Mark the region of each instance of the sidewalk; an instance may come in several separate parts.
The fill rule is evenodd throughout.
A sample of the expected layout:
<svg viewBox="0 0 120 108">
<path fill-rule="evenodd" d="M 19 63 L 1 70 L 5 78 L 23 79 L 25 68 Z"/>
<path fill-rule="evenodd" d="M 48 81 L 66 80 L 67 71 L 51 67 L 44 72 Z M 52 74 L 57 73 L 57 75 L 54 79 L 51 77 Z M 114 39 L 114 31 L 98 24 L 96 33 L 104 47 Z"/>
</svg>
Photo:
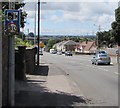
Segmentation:
<svg viewBox="0 0 120 108">
<path fill-rule="evenodd" d="M 27 81 L 16 81 L 15 100 L 15 105 L 18 106 L 57 106 L 68 106 L 85 105 L 90 101 L 86 99 L 85 99 L 81 93 L 79 89 L 75 83 L 69 80 L 68 76 L 65 72 L 61 72 L 61 70 L 51 64 L 42 64 L 41 66 L 37 67 L 34 75 L 26 75 L 27 79 Z"/>
</svg>

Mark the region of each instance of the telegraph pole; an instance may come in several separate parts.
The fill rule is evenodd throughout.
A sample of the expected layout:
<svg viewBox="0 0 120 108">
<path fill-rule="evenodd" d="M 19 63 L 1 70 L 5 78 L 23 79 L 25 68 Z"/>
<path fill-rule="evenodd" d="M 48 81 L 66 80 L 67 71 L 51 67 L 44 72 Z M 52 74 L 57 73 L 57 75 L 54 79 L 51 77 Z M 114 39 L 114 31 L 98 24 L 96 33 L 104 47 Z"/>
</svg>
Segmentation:
<svg viewBox="0 0 120 108">
<path fill-rule="evenodd" d="M 39 51 L 40 45 L 39 47 L 40 39 L 40 0 L 38 0 L 38 45 L 37 58 L 37 64 L 39 67 Z"/>
<path fill-rule="evenodd" d="M 34 25 L 35 23 L 34 28 L 34 46 L 36 43 L 36 7 L 37 5 L 35 3 L 35 21 Z"/>
<path fill-rule="evenodd" d="M 2 75 L 2 70 L 3 72 L 2 67 L 2 26 L 0 26 L 0 108 L 2 107 L 2 78 L 3 80 Z M 0 13 L 0 25 L 2 25 L 2 15 Z M 2 8 L 2 2 L 0 2 L 0 11 Z"/>
<path fill-rule="evenodd" d="M 98 27 L 98 31 L 100 32 L 101 30 L 101 25 L 99 24 L 98 26 L 95 24 L 93 25 Z M 99 37 L 97 35 L 97 45 L 99 49 Z"/>
</svg>

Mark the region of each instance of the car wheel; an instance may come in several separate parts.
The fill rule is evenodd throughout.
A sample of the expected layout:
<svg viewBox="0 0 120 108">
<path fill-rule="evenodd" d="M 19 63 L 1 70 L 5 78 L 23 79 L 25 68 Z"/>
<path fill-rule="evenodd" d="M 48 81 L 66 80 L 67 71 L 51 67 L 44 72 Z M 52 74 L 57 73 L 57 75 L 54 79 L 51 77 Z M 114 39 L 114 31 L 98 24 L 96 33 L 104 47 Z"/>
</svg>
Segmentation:
<svg viewBox="0 0 120 108">
<path fill-rule="evenodd" d="M 96 65 L 96 62 L 93 63 Z"/>
<path fill-rule="evenodd" d="M 109 63 L 106 64 L 110 65 L 110 61 Z"/>
<path fill-rule="evenodd" d="M 96 65 L 100 65 L 99 64 L 96 60 Z"/>
<path fill-rule="evenodd" d="M 91 63 L 94 64 L 94 62 Z"/>
</svg>

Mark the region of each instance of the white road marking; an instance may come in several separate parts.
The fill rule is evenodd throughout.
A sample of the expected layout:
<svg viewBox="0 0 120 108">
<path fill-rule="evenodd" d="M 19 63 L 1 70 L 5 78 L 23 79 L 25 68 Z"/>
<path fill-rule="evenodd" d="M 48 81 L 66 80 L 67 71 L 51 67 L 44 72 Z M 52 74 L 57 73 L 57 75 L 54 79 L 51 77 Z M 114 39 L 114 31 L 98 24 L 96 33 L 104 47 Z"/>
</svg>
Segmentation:
<svg viewBox="0 0 120 108">
<path fill-rule="evenodd" d="M 82 64 L 84 63 L 79 63 Z"/>
<path fill-rule="evenodd" d="M 101 68 L 98 68 L 98 69 L 108 72 L 109 70 Z"/>
<path fill-rule="evenodd" d="M 110 70 L 104 69 L 102 70 L 107 71 L 108 71 Z"/>
<path fill-rule="evenodd" d="M 114 73 L 118 75 L 120 74 L 116 72 L 115 72 Z"/>
<path fill-rule="evenodd" d="M 85 66 L 91 67 L 91 65 L 87 65 Z"/>
</svg>

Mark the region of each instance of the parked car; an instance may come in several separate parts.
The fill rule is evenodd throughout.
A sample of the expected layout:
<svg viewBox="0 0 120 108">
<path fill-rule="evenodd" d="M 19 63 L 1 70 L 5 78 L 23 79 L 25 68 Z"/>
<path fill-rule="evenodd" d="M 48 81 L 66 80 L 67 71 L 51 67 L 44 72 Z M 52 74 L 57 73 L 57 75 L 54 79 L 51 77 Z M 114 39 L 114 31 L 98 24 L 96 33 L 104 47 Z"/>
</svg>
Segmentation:
<svg viewBox="0 0 120 108">
<path fill-rule="evenodd" d="M 91 59 L 92 64 L 98 65 L 99 64 L 106 64 L 110 65 L 111 62 L 111 58 L 107 55 L 109 54 L 96 54 L 96 56 Z"/>
<path fill-rule="evenodd" d="M 56 54 L 58 52 L 54 49 L 50 49 L 50 53 L 52 54 Z"/>
<path fill-rule="evenodd" d="M 57 52 L 58 51 L 54 50 L 50 53 L 52 54 L 56 54 Z"/>
<path fill-rule="evenodd" d="M 43 55 L 43 51 L 41 50 L 39 50 L 39 55 Z"/>
<path fill-rule="evenodd" d="M 72 56 L 74 54 L 70 51 L 66 51 L 65 54 L 65 56 Z"/>
<path fill-rule="evenodd" d="M 57 55 L 62 55 L 62 52 L 58 51 L 60 52 L 57 52 Z"/>
</svg>

